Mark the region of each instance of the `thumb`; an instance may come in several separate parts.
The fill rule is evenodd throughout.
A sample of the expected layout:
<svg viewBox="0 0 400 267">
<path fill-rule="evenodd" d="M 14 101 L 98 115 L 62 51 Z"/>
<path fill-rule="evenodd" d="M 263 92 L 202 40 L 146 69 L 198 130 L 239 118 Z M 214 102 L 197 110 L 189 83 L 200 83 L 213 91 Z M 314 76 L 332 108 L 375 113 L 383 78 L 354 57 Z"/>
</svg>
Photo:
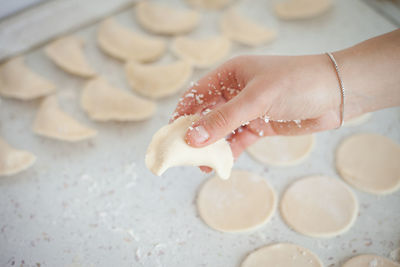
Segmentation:
<svg viewBox="0 0 400 267">
<path fill-rule="evenodd" d="M 245 101 L 243 94 L 239 93 L 237 96 L 224 104 L 214 109 L 202 117 L 190 127 L 185 136 L 186 142 L 193 147 L 202 147 L 213 143 L 226 136 L 246 122 L 251 120 L 252 114 L 248 112 L 253 109 L 250 104 Z"/>
</svg>

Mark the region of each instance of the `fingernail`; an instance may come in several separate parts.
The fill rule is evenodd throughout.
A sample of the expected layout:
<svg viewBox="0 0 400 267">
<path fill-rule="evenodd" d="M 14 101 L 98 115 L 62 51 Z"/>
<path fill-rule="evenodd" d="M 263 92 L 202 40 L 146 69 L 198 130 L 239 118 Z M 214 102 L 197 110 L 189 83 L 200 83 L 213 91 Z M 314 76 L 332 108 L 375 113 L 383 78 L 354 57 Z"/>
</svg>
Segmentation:
<svg viewBox="0 0 400 267">
<path fill-rule="evenodd" d="M 189 129 L 188 135 L 192 141 L 193 140 L 195 143 L 200 144 L 205 143 L 209 138 L 210 137 L 209 134 L 203 126 L 199 125 L 200 126 L 191 127 L 193 128 Z"/>
</svg>

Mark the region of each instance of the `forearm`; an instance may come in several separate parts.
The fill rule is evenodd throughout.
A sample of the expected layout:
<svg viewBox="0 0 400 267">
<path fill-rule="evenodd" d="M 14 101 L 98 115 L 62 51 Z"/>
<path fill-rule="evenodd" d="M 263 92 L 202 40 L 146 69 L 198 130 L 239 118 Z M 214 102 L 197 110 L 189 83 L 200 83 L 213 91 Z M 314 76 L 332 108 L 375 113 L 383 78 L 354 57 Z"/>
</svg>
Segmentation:
<svg viewBox="0 0 400 267">
<path fill-rule="evenodd" d="M 338 63 L 346 90 L 345 118 L 350 118 L 366 112 L 369 112 L 384 108 L 400 105 L 400 29 L 389 33 L 370 39 L 350 48 L 336 52 L 334 54 Z"/>
</svg>

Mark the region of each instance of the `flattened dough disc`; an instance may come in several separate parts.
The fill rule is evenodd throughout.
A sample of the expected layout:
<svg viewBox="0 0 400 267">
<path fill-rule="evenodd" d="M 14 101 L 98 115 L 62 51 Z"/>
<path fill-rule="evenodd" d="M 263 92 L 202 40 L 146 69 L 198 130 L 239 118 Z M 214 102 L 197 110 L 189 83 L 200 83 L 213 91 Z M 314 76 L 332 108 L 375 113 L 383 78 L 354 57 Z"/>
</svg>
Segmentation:
<svg viewBox="0 0 400 267">
<path fill-rule="evenodd" d="M 365 255 L 360 255 L 356 256 L 345 262 L 342 266 L 343 267 L 400 267 L 400 264 L 389 260 L 380 256 L 376 255 L 368 254 L 363 254 Z"/>
<path fill-rule="evenodd" d="M 284 267 L 322 267 L 323 265 L 319 258 L 313 253 L 309 250 L 305 248 L 301 247 L 297 245 L 286 243 L 279 243 L 277 244 L 269 245 L 258 249 L 248 255 L 242 263 L 240 267 L 271 267 L 275 266 Z"/>
<path fill-rule="evenodd" d="M 241 232 L 250 230 L 261 226 L 266 223 L 275 211 L 276 203 L 276 197 L 274 191 L 269 185 L 265 179 L 253 173 L 245 171 L 234 170 L 228 180 L 222 180 L 216 176 L 209 179 L 201 188 L 198 194 L 197 203 L 198 212 L 206 224 L 212 228 L 224 232 Z"/>
<path fill-rule="evenodd" d="M 265 137 L 261 139 L 252 145 L 247 148 L 247 152 L 255 159 L 262 163 L 267 164 L 282 166 L 283 165 L 293 165 L 298 164 L 308 157 L 313 147 L 315 139 L 313 135 L 301 135 L 299 136 L 277 136 Z"/>
<path fill-rule="evenodd" d="M 25 65 L 24 60 L 22 56 L 18 56 L 8 61 L 0 66 L 0 95 L 11 98 L 19 99 L 24 100 L 28 100 L 38 98 L 49 94 L 54 92 L 55 88 L 54 84 L 35 73 L 31 70 Z"/>
<path fill-rule="evenodd" d="M 145 162 L 148 169 L 158 176 L 162 175 L 168 168 L 176 166 L 208 166 L 214 169 L 219 176 L 223 179 L 228 179 L 230 175 L 233 164 L 233 158 L 230 146 L 227 141 L 223 138 L 212 144 L 201 148 L 195 148 L 188 145 L 184 139 L 186 132 L 191 125 L 199 118 L 198 115 L 192 115 L 190 116 L 184 116 L 180 117 L 173 122 L 159 129 L 154 135 L 146 153 Z"/>
<path fill-rule="evenodd" d="M 220 9 L 226 6 L 232 2 L 232 0 L 186 0 L 186 2 L 187 2 L 191 5 L 198 8 L 215 9 Z"/>
<path fill-rule="evenodd" d="M 363 191 L 375 194 L 388 194 L 400 189 L 400 145 L 388 138 L 377 134 L 356 134 L 345 139 L 339 146 L 336 152 L 336 167 L 341 176 L 346 182 Z"/>
<path fill-rule="evenodd" d="M 351 119 L 344 122 L 344 126 L 357 126 L 365 123 L 369 120 L 372 115 L 372 113 L 366 113 L 362 115 Z"/>
<path fill-rule="evenodd" d="M 278 17 L 288 20 L 304 19 L 311 18 L 318 16 L 324 13 L 331 8 L 332 4 L 332 0 L 288 0 L 281 3 L 277 3 L 275 6 L 275 11 Z"/>
<path fill-rule="evenodd" d="M 324 176 L 310 176 L 299 180 L 290 185 L 283 195 L 280 208 L 282 216 L 288 225 L 296 231 L 305 235 L 315 237 L 331 237 L 343 233 L 349 229 L 355 221 L 358 210 L 358 206 L 356 198 L 352 191 L 340 180 Z"/>
<path fill-rule="evenodd" d="M 0 176 L 4 176 L 13 175 L 18 173 L 28 168 L 33 165 L 37 158 L 31 153 L 27 151 L 15 149 L 10 145 L 0 136 Z"/>
</svg>

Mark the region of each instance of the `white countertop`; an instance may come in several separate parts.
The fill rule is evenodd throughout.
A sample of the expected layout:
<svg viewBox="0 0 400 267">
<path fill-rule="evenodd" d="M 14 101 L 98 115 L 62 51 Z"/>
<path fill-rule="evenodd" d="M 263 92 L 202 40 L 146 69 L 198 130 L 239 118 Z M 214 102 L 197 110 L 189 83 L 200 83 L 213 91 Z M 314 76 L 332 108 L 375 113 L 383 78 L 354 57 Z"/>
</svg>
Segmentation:
<svg viewBox="0 0 400 267">
<path fill-rule="evenodd" d="M 181 167 L 168 170 L 163 177 L 155 177 L 144 166 L 144 153 L 153 133 L 166 123 L 176 104 L 178 95 L 160 101 L 156 115 L 148 121 L 136 123 L 97 123 L 90 121 L 78 105 L 79 93 L 85 80 L 68 75 L 53 66 L 39 49 L 27 54 L 27 64 L 58 84 L 58 94 L 62 107 L 77 118 L 98 130 L 100 134 L 93 140 L 72 144 L 55 141 L 34 135 L 30 130 L 39 102 L 24 102 L 0 99 L 0 135 L 13 145 L 33 152 L 39 158 L 34 166 L 21 174 L 0 179 L 0 266 L 237 266 L 249 252 L 261 246 L 277 242 L 292 242 L 308 248 L 318 255 L 327 267 L 340 266 L 343 261 L 358 253 L 375 253 L 386 257 L 400 245 L 400 192 L 380 197 L 354 190 L 360 205 L 359 215 L 353 227 L 346 233 L 332 239 L 316 239 L 300 235 L 288 228 L 277 211 L 266 225 L 251 232 L 239 234 L 220 233 L 207 227 L 197 215 L 195 203 L 196 191 L 208 176 L 193 167 Z M 290 54 L 318 53 L 343 48 L 373 36 L 393 30 L 395 27 L 359 0 L 336 0 L 334 9 L 320 18 L 297 22 L 279 21 L 273 15 L 269 4 L 264 1 L 241 1 L 241 10 L 259 21 L 263 21 L 279 31 L 278 40 L 265 47 L 254 49 L 234 45 L 234 54 L 251 53 Z M 295 179 L 310 174 L 323 174 L 338 177 L 334 167 L 334 151 L 339 142 L 345 137 L 357 132 L 371 132 L 383 134 L 400 143 L 400 109 L 389 109 L 376 112 L 367 124 L 317 134 L 315 147 L 309 159 L 301 165 L 287 168 L 266 167 L 254 161 L 246 153 L 235 163 L 235 168 L 249 170 L 264 176 L 280 196 L 285 188 Z M 120 63 L 102 54 L 94 43 L 95 27 L 91 26 L 76 32 L 87 40 L 88 57 L 98 72 L 103 74 L 111 83 L 129 90 Z M 205 36 L 217 33 L 215 27 L 218 11 L 205 14 L 201 26 L 192 34 Z M 131 9 L 117 15 L 119 21 L 137 29 Z M 200 77 L 205 71 L 195 71 L 193 81 Z M 172 59 L 168 55 L 164 60 Z"/>
</svg>

